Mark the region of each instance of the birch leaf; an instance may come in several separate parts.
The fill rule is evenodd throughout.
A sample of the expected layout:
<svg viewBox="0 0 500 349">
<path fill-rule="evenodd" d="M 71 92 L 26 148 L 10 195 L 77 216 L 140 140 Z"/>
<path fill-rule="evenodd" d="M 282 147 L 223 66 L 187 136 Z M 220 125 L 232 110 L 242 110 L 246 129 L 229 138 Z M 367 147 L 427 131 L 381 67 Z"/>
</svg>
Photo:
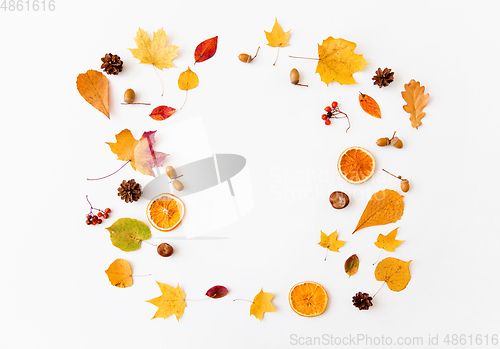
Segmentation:
<svg viewBox="0 0 500 349">
<path fill-rule="evenodd" d="M 407 262 L 395 258 L 389 257 L 379 262 L 375 270 L 375 274 L 376 280 L 381 281 L 385 281 L 390 289 L 393 291 L 398 292 L 406 288 L 411 278 L 409 267 L 411 260 Z"/>
<path fill-rule="evenodd" d="M 81 96 L 90 104 L 109 118 L 109 81 L 105 75 L 95 70 L 88 70 L 86 73 L 78 75 L 76 85 L 77 83 L 77 88 Z"/>
<path fill-rule="evenodd" d="M 132 270 L 130 265 L 127 260 L 121 259 L 116 259 L 109 267 L 105 272 L 107 274 L 108 278 L 112 285 L 117 287 L 124 288 L 129 287 L 133 285 Z"/>
</svg>

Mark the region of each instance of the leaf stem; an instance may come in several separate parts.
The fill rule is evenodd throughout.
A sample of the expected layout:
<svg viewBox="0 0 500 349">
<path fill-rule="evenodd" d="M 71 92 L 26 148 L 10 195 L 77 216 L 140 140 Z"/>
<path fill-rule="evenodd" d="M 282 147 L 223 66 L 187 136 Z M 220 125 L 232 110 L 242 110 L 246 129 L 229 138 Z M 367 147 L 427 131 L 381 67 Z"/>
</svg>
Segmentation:
<svg viewBox="0 0 500 349">
<path fill-rule="evenodd" d="M 375 297 L 386 283 L 386 281 L 384 281 L 384 282 L 379 289 L 372 297 L 373 299 Z"/>
<path fill-rule="evenodd" d="M 91 179 L 87 178 L 87 180 L 97 180 L 104 179 L 113 175 L 119 171 L 129 163 L 130 163 L 130 160 L 129 160 L 117 170 L 114 172 L 106 176 L 98 178 Z"/>
<path fill-rule="evenodd" d="M 161 78 L 156 70 L 156 68 L 153 64 L 153 68 L 161 83 L 162 87 L 162 92 L 161 96 L 165 95 L 164 94 L 164 85 Z"/>
<path fill-rule="evenodd" d="M 305 57 L 293 56 L 289 55 L 290 58 L 306 59 L 313 60 L 319 60 L 319 58 L 313 58 Z"/>
<path fill-rule="evenodd" d="M 183 299 L 186 301 L 204 301 L 212 299 L 213 298 L 207 297 L 209 298 L 199 299 Z"/>
<path fill-rule="evenodd" d="M 149 103 L 134 102 L 130 103 L 120 103 L 123 105 L 135 104 L 136 105 L 150 105 L 150 103 Z"/>
<path fill-rule="evenodd" d="M 186 90 L 186 93 L 184 101 L 182 105 L 179 109 L 179 110 L 183 110 L 182 109 L 184 106 L 187 100 L 187 96 L 188 90 Z"/>
<path fill-rule="evenodd" d="M 381 248 L 381 250 L 378 257 L 377 256 L 377 260 L 371 265 L 375 265 L 375 262 L 376 264 L 378 260 L 379 260 L 382 253 L 383 249 L 385 246 L 385 244 L 383 248 Z"/>
<path fill-rule="evenodd" d="M 249 300 L 243 299 L 233 299 L 233 301 L 244 301 L 249 302 L 253 304 L 254 302 Z"/>
<path fill-rule="evenodd" d="M 276 65 L 279 54 L 279 48 L 280 48 L 278 45 L 277 49 L 277 53 L 275 61 L 273 64 L 274 67 Z"/>
<path fill-rule="evenodd" d="M 135 277 L 142 277 L 151 276 L 151 274 L 147 274 L 137 275 L 133 274 L 130 276 Z"/>
<path fill-rule="evenodd" d="M 327 259 L 329 249 L 327 248 L 326 247 L 326 252 L 324 260 L 325 262 Z"/>
<path fill-rule="evenodd" d="M 148 241 L 144 240 L 141 241 L 144 242 L 153 246 L 158 247 L 158 245 L 156 245 Z"/>
</svg>

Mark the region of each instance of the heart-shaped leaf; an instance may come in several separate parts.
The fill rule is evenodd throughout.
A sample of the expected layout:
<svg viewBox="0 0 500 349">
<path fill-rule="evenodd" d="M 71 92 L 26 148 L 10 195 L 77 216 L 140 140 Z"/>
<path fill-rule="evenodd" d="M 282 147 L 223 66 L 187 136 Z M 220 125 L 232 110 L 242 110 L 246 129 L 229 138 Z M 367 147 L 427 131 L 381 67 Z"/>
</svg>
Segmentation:
<svg viewBox="0 0 500 349">
<path fill-rule="evenodd" d="M 140 248 L 142 241 L 147 240 L 151 237 L 151 232 L 149 227 L 141 221 L 129 218 L 121 218 L 111 225 L 110 227 L 106 228 L 110 233 L 111 240 L 114 246 L 126 252 L 134 251 Z"/>
</svg>

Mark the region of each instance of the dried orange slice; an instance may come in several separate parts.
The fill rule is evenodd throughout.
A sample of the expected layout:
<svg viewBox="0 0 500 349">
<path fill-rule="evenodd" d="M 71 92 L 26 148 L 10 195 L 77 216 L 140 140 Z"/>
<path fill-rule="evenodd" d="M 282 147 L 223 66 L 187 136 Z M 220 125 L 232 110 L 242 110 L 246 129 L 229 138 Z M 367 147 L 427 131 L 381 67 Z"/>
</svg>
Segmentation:
<svg viewBox="0 0 500 349">
<path fill-rule="evenodd" d="M 339 158 L 337 166 L 338 171 L 342 178 L 348 182 L 354 184 L 358 184 L 363 183 L 370 179 L 375 171 L 375 159 L 371 153 L 362 147 L 354 146 L 343 151 Z"/>
<path fill-rule="evenodd" d="M 325 311 L 328 303 L 328 295 L 325 289 L 319 284 L 315 282 L 300 282 L 292 287 L 289 293 L 289 304 L 294 312 L 301 316 L 308 317 L 312 317 L 320 315 Z"/>
<path fill-rule="evenodd" d="M 152 226 L 157 229 L 164 232 L 173 230 L 180 224 L 185 214 L 185 204 L 177 197 L 169 193 L 164 193 L 156 196 L 150 201 L 147 207 L 147 217 Z"/>
</svg>

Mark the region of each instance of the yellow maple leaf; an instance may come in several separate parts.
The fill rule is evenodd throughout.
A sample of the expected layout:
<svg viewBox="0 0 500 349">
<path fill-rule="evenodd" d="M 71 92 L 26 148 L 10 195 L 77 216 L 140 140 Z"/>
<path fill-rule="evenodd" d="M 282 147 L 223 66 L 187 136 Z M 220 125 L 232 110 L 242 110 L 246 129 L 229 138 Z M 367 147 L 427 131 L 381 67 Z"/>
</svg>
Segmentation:
<svg viewBox="0 0 500 349">
<path fill-rule="evenodd" d="M 338 249 L 342 247 L 345 243 L 345 241 L 343 241 L 337 240 L 338 235 L 337 231 L 334 232 L 327 236 L 324 232 L 321 231 L 321 240 L 318 244 L 323 247 L 326 248 L 331 251 L 338 252 L 340 251 Z"/>
<path fill-rule="evenodd" d="M 381 281 L 385 281 L 390 289 L 396 292 L 398 292 L 406 288 L 411 278 L 409 267 L 411 260 L 407 262 L 395 258 L 389 257 L 379 262 L 375 270 L 375 274 L 376 280 Z"/>
<path fill-rule="evenodd" d="M 162 295 L 153 299 L 146 301 L 152 304 L 159 308 L 155 314 L 152 319 L 155 318 L 166 318 L 174 314 L 178 321 L 183 314 L 186 305 L 185 298 L 185 294 L 178 284 L 176 288 L 169 285 L 156 281 L 162 293 Z"/>
<path fill-rule="evenodd" d="M 129 49 L 135 58 L 139 59 L 142 64 L 151 64 L 160 70 L 164 68 L 168 69 L 176 66 L 172 62 L 177 56 L 178 46 L 171 44 L 167 46 L 166 44 L 168 36 L 162 28 L 153 34 L 153 40 L 151 40 L 147 32 L 140 28 L 139 28 L 134 39 L 138 48 L 133 49 Z"/>
<path fill-rule="evenodd" d="M 132 270 L 130 264 L 126 260 L 122 259 L 116 259 L 109 267 L 105 272 L 107 274 L 108 278 L 112 285 L 117 287 L 124 288 L 129 287 L 133 285 Z"/>
<path fill-rule="evenodd" d="M 341 84 L 357 84 L 352 75 L 352 74 L 363 69 L 368 64 L 362 55 L 354 53 L 354 51 L 357 45 L 353 42 L 348 41 L 340 38 L 335 40 L 333 37 L 328 37 L 320 46 L 318 43 L 318 50 L 319 60 L 317 66 L 316 73 L 319 73 L 322 81 L 328 85 L 331 81 L 336 81 Z"/>
<path fill-rule="evenodd" d="M 258 319 L 262 321 L 265 312 L 277 312 L 271 301 L 275 294 L 263 292 L 263 288 L 254 298 L 252 304 L 250 308 L 250 315 L 254 315 Z"/>
<path fill-rule="evenodd" d="M 383 225 L 396 222 L 401 218 L 404 212 L 404 205 L 403 196 L 394 190 L 386 189 L 377 192 L 373 194 L 361 216 L 353 234 L 359 230 L 370 226 Z"/>
<path fill-rule="evenodd" d="M 397 240 L 395 239 L 399 228 L 397 228 L 392 231 L 386 235 L 379 234 L 377 240 L 374 244 L 379 248 L 383 249 L 390 252 L 394 252 L 395 250 L 404 240 Z"/>
<path fill-rule="evenodd" d="M 268 45 L 272 47 L 284 47 L 289 45 L 288 42 L 290 34 L 290 30 L 286 32 L 283 31 L 276 18 L 275 19 L 275 23 L 273 27 L 271 32 L 269 32 L 265 31 L 266 37 L 268 41 Z"/>
<path fill-rule="evenodd" d="M 404 85 L 405 91 L 401 92 L 403 99 L 408 103 L 402 107 L 405 111 L 411 114 L 410 119 L 412 127 L 417 128 L 422 125 L 421 119 L 427 114 L 421 110 L 427 105 L 430 97 L 428 93 L 424 95 L 425 87 L 420 85 L 420 83 L 412 79 L 409 83 Z"/>
</svg>

